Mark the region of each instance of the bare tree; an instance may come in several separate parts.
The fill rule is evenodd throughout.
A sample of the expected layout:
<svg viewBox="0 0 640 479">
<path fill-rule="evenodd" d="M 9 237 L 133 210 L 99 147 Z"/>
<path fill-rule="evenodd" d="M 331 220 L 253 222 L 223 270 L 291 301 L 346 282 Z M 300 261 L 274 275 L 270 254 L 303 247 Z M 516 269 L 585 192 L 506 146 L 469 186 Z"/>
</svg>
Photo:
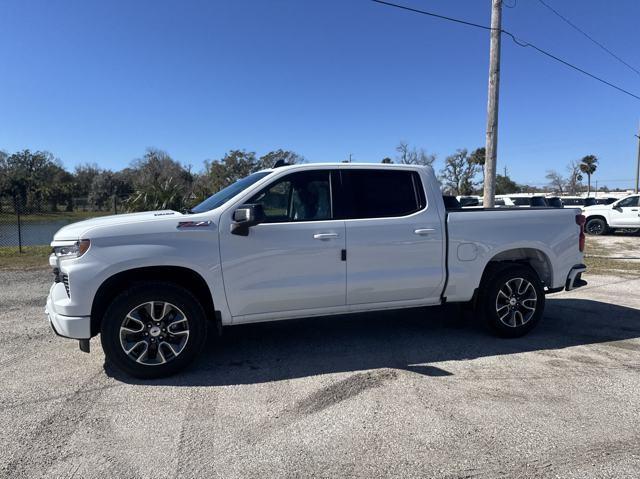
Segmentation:
<svg viewBox="0 0 640 479">
<path fill-rule="evenodd" d="M 435 162 L 436 156 L 432 154 L 428 154 L 423 148 L 418 149 L 414 147 L 410 147 L 407 143 L 401 141 L 396 148 L 398 155 L 398 163 L 403 164 L 430 166 Z"/>
<path fill-rule="evenodd" d="M 567 167 L 568 175 L 565 186 L 567 193 L 571 195 L 576 195 L 580 193 L 582 189 L 582 183 L 583 175 L 580 168 L 580 164 L 577 160 L 572 160 Z"/>
<path fill-rule="evenodd" d="M 561 195 L 563 194 L 566 183 L 566 179 L 555 170 L 548 170 L 546 176 L 549 181 L 549 185 L 552 190 L 557 193 Z"/>
<path fill-rule="evenodd" d="M 440 178 L 443 184 L 444 190 L 455 195 L 466 195 L 473 194 L 475 186 L 478 184 L 475 178 L 480 170 L 481 166 L 470 157 L 466 149 L 457 150 L 455 154 L 448 156 L 445 160 L 445 167 L 440 173 Z"/>
</svg>

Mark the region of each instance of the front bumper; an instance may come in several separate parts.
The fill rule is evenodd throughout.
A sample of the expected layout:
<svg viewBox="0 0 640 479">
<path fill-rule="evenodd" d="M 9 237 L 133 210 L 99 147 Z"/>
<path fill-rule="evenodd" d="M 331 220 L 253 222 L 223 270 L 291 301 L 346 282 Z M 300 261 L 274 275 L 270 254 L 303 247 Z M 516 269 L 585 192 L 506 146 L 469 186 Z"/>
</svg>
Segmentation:
<svg viewBox="0 0 640 479">
<path fill-rule="evenodd" d="M 55 283 L 50 290 L 45 310 L 48 320 L 55 333 L 60 336 L 73 339 L 90 339 L 91 322 L 89 316 L 66 316 L 59 313 L 55 308 L 56 300 L 56 296 L 64 294 L 66 298 L 66 292 L 62 283 Z"/>
</svg>

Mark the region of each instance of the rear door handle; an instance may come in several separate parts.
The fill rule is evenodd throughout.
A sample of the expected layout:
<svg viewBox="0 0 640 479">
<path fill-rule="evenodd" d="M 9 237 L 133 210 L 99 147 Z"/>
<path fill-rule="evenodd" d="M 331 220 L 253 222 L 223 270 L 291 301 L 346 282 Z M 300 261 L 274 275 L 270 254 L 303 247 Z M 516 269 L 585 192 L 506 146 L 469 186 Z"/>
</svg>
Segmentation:
<svg viewBox="0 0 640 479">
<path fill-rule="evenodd" d="M 317 233 L 313 235 L 313 238 L 319 240 L 325 240 L 338 238 L 340 236 L 336 233 Z"/>
<path fill-rule="evenodd" d="M 434 228 L 419 228 L 421 229 L 416 229 L 414 230 L 414 234 L 423 236 L 427 235 L 436 231 Z"/>
</svg>

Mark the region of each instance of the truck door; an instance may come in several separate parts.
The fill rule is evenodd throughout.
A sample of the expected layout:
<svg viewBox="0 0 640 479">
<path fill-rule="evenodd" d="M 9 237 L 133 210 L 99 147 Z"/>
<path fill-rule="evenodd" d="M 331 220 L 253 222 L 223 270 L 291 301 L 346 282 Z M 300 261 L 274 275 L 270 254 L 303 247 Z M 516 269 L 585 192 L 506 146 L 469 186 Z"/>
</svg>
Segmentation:
<svg viewBox="0 0 640 479">
<path fill-rule="evenodd" d="M 639 202 L 640 196 L 630 196 L 619 201 L 611 211 L 611 220 L 610 225 L 620 227 L 636 228 L 640 227 L 640 211 Z"/>
<path fill-rule="evenodd" d="M 277 179 L 245 203 L 262 205 L 266 218 L 264 222 L 250 228 L 248 236 L 239 236 L 230 233 L 232 211 L 225 212 L 220 222 L 220 250 L 225 292 L 232 316 L 239 316 L 345 306 L 346 262 L 342 259 L 345 246 L 345 221 L 335 219 L 332 197 L 332 172 L 328 169 L 318 169 L 292 173 Z"/>
<path fill-rule="evenodd" d="M 343 200 L 345 205 L 347 272 L 347 305 L 401 301 L 438 302 L 444 280 L 443 257 L 444 256 L 442 222 L 435 206 L 428 204 L 420 176 L 416 171 L 397 169 L 364 169 L 346 168 L 341 170 Z"/>
</svg>

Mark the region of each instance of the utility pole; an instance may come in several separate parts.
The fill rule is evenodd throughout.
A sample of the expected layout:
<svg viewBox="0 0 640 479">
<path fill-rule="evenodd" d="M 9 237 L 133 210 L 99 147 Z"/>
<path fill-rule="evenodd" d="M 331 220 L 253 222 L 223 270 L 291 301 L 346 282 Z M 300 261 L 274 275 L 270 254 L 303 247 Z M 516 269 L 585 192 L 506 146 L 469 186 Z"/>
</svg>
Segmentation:
<svg viewBox="0 0 640 479">
<path fill-rule="evenodd" d="M 638 150 L 637 157 L 636 174 L 635 191 L 636 195 L 639 191 L 640 175 L 640 123 L 639 126 L 638 135 L 634 135 L 638 138 Z"/>
<path fill-rule="evenodd" d="M 492 6 L 490 40 L 490 59 L 488 89 L 488 102 L 486 138 L 486 156 L 484 172 L 484 177 L 483 206 L 489 208 L 494 207 L 495 192 L 497 148 L 499 88 L 500 67 L 501 26 L 502 6 L 502 0 L 492 0 Z"/>
</svg>

